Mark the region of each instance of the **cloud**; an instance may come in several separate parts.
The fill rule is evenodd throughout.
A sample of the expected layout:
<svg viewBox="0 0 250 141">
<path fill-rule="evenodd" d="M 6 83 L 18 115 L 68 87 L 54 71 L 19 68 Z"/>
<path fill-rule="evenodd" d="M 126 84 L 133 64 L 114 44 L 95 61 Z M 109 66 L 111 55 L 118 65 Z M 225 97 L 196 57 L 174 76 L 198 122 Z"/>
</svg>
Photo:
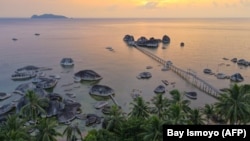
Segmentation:
<svg viewBox="0 0 250 141">
<path fill-rule="evenodd" d="M 148 2 L 143 6 L 146 8 L 153 9 L 151 8 L 156 8 L 158 4 L 157 2 Z"/>
</svg>

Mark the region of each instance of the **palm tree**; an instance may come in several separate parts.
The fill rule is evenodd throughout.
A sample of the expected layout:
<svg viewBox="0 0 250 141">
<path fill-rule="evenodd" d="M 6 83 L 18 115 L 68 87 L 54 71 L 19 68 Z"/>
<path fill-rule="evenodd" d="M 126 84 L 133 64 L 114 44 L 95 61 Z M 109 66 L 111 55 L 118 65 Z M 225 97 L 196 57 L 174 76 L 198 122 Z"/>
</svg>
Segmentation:
<svg viewBox="0 0 250 141">
<path fill-rule="evenodd" d="M 38 123 L 35 127 L 38 131 L 38 133 L 36 135 L 36 140 L 39 141 L 57 141 L 57 136 L 61 136 L 61 135 L 55 128 L 59 127 L 58 126 L 58 123 L 56 119 L 54 118 L 41 118 L 38 122 Z"/>
<path fill-rule="evenodd" d="M 160 120 L 161 118 L 162 120 L 163 114 L 163 113 L 167 108 L 169 105 L 169 100 L 167 98 L 163 98 L 163 94 L 157 94 L 157 95 L 153 97 L 152 102 L 154 105 L 153 113 L 157 113 L 157 114 Z"/>
<path fill-rule="evenodd" d="M 37 95 L 36 95 L 34 91 L 27 91 L 27 92 L 25 96 L 25 97 L 28 101 L 28 105 L 27 103 L 26 105 L 22 107 L 21 112 L 21 114 L 25 117 L 31 118 L 29 119 L 35 121 L 38 115 L 38 114 L 43 113 L 43 114 L 47 112 L 43 109 L 48 106 L 48 99 L 46 98 L 42 98 Z"/>
<path fill-rule="evenodd" d="M 145 102 L 143 98 L 142 97 L 138 97 L 134 100 L 135 101 L 130 103 L 133 107 L 132 106 L 132 110 L 129 114 L 130 117 L 135 117 L 145 119 L 149 117 L 149 102 Z"/>
<path fill-rule="evenodd" d="M 144 129 L 144 130 L 145 131 L 140 134 L 142 137 L 144 141 L 161 141 L 163 137 L 162 131 L 162 127 L 163 123 L 158 117 L 153 115 L 149 118 L 147 123 L 143 125 L 142 125 Z"/>
<path fill-rule="evenodd" d="M 170 103 L 175 103 L 181 106 L 181 108 L 185 111 L 183 112 L 187 113 L 192 109 L 189 107 L 190 101 L 188 100 L 183 100 L 183 95 L 181 95 L 181 93 L 177 90 L 176 89 L 171 91 L 170 90 L 171 97 L 172 95 L 172 100 L 170 100 Z"/>
<path fill-rule="evenodd" d="M 180 104 L 176 103 L 174 103 L 170 105 L 169 109 L 165 112 L 166 118 L 164 119 L 166 123 L 166 124 L 175 125 L 183 125 L 188 124 L 188 120 L 187 116 L 188 114 L 184 112 L 183 108 Z"/>
<path fill-rule="evenodd" d="M 7 120 L 0 125 L 0 137 L 1 141 L 14 141 L 21 140 L 25 141 L 26 140 L 30 140 L 31 137 L 30 136 L 28 133 L 28 127 L 25 127 L 24 124 L 26 121 L 20 118 L 19 117 L 19 116 L 15 114 L 13 115 L 9 115 L 7 116 Z"/>
<path fill-rule="evenodd" d="M 190 114 L 188 116 L 189 119 L 191 124 L 198 125 L 204 125 L 204 123 L 205 119 L 204 119 L 200 109 L 195 108 L 195 109 L 190 110 Z"/>
<path fill-rule="evenodd" d="M 243 85 L 233 84 L 235 85 L 230 85 L 230 88 L 225 92 L 219 95 L 218 102 L 215 103 L 215 107 L 219 115 L 221 116 L 227 121 L 231 124 L 240 124 L 245 122 L 248 117 L 249 119 L 250 109 L 250 85 Z"/>
<path fill-rule="evenodd" d="M 74 124 L 71 124 L 66 127 L 63 133 L 63 135 L 66 135 L 67 136 L 66 140 L 67 138 L 67 141 L 73 141 L 77 139 L 77 135 L 78 137 L 79 135 L 82 140 L 82 135 L 78 125 L 78 123 Z"/>
<path fill-rule="evenodd" d="M 117 127 L 121 126 L 122 122 L 125 121 L 125 118 L 123 114 L 121 109 L 117 106 L 115 105 L 111 107 L 110 114 L 106 117 L 105 117 L 103 126 L 104 125 L 105 125 L 104 128 L 110 131 L 114 131 Z"/>
<path fill-rule="evenodd" d="M 143 130 L 144 132 L 144 127 L 141 126 L 145 124 L 147 120 L 142 120 L 144 119 L 133 117 L 131 117 L 127 119 L 125 123 L 124 121 L 117 129 L 114 133 L 124 141 L 140 141 L 142 139 L 140 135 L 139 135 Z"/>
<path fill-rule="evenodd" d="M 212 117 L 215 113 L 213 112 L 215 112 L 214 109 L 214 105 L 210 104 L 205 104 L 204 108 L 202 110 L 203 114 L 207 117 L 206 118 L 208 126 L 210 123 L 209 121 L 210 121 Z"/>
</svg>

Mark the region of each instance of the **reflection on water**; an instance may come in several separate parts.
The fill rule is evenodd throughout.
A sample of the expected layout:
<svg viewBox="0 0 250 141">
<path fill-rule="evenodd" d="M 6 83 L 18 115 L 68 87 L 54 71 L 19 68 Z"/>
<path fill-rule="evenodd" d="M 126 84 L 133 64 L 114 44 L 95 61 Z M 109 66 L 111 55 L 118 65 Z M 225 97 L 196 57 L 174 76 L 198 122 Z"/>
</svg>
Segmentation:
<svg viewBox="0 0 250 141">
<path fill-rule="evenodd" d="M 160 38 L 164 35 L 168 35 L 171 39 L 170 44 L 166 45 L 160 44 L 157 49 L 149 49 L 149 51 L 166 60 L 171 60 L 175 65 L 185 70 L 191 70 L 197 75 L 217 88 L 222 88 L 227 87 L 232 83 L 228 80 L 220 80 L 213 76 L 204 74 L 203 69 L 208 68 L 217 73 L 222 72 L 226 74 L 231 75 L 237 72 L 241 73 L 245 79 L 244 83 L 250 83 L 249 74 L 249 67 L 240 67 L 229 60 L 235 57 L 242 58 L 250 61 L 249 53 L 250 20 L 234 19 L 226 19 L 222 20 L 218 19 L 165 19 L 152 20 L 142 19 L 138 20 L 134 19 L 109 19 L 111 20 L 100 19 L 41 20 L 19 19 L 0 19 L 0 42 L 0 74 L 0 91 L 11 92 L 20 84 L 32 81 L 12 81 L 10 78 L 11 74 L 18 68 L 28 65 L 34 65 L 40 67 L 48 67 L 53 69 L 46 71 L 46 75 L 60 74 L 61 78 L 52 92 L 61 94 L 65 98 L 70 98 L 65 94 L 72 93 L 76 96 L 73 99 L 81 103 L 83 113 L 94 113 L 102 116 L 102 111 L 94 108 L 94 103 L 100 99 L 89 95 L 90 88 L 95 84 L 107 85 L 114 89 L 115 93 L 114 98 L 121 105 L 125 112 L 129 112 L 129 103 L 133 100 L 130 94 L 132 89 L 141 89 L 144 100 L 149 100 L 155 95 L 153 91 L 158 85 L 163 84 L 160 80 L 167 80 L 176 84 L 166 86 L 166 97 L 170 98 L 168 92 L 174 89 L 179 89 L 181 92 L 194 90 L 198 92 L 197 100 L 191 100 L 191 106 L 196 107 L 202 106 L 207 103 L 211 103 L 217 100 L 201 92 L 172 72 L 170 71 L 161 71 L 162 67 L 155 61 L 140 52 L 134 48 L 126 46 L 122 39 L 127 34 L 133 35 L 136 39 L 142 36 Z M 87 69 L 96 71 L 104 78 L 97 82 L 87 82 L 75 83 L 73 77 L 76 72 Z M 65 68 L 60 65 L 60 60 L 65 57 L 70 57 L 74 59 L 75 65 L 71 68 Z M 144 80 L 140 80 L 135 77 L 142 71 L 149 71 L 152 75 L 151 79 Z M 0 101 L 0 106 L 17 98 L 21 95 L 14 95 L 4 101 Z M 81 128 L 85 130 L 91 129 L 93 127 L 85 127 L 84 121 L 75 121 L 80 122 Z M 110 51 L 106 49 L 107 45 L 115 51 Z M 180 47 L 181 42 L 185 42 L 185 46 Z M 152 69 L 146 69 L 146 66 L 152 66 Z M 12 38 L 19 39 L 13 43 Z M 39 33 L 39 36 L 35 36 L 34 33 Z M 111 99 L 106 100 L 113 104 Z M 218 65 L 223 63 L 227 65 Z M 73 84 L 68 86 L 64 84 Z"/>
</svg>

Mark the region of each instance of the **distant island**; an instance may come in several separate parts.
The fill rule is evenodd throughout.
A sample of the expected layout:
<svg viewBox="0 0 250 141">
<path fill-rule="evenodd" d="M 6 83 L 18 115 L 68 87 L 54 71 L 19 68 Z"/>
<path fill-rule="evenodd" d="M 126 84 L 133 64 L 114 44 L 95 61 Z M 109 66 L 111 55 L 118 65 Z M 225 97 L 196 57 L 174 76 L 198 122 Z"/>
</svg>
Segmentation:
<svg viewBox="0 0 250 141">
<path fill-rule="evenodd" d="M 48 14 L 43 14 L 41 15 L 34 15 L 30 18 L 33 19 L 43 19 L 47 18 L 54 19 L 54 18 L 57 19 L 65 19 L 68 17 L 60 15 Z"/>
</svg>

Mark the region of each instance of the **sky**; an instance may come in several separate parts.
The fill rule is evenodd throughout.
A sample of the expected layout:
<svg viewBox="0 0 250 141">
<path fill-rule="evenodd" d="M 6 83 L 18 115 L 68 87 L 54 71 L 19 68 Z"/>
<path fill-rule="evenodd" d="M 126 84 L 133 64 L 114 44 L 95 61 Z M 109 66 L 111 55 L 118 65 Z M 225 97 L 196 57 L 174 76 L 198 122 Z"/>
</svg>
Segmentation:
<svg viewBox="0 0 250 141">
<path fill-rule="evenodd" d="M 0 17 L 30 17 L 34 14 L 39 15 L 47 13 L 62 15 L 73 18 L 203 18 L 210 17 L 208 18 L 227 17 L 250 17 L 250 0 L 0 0 Z"/>
</svg>

